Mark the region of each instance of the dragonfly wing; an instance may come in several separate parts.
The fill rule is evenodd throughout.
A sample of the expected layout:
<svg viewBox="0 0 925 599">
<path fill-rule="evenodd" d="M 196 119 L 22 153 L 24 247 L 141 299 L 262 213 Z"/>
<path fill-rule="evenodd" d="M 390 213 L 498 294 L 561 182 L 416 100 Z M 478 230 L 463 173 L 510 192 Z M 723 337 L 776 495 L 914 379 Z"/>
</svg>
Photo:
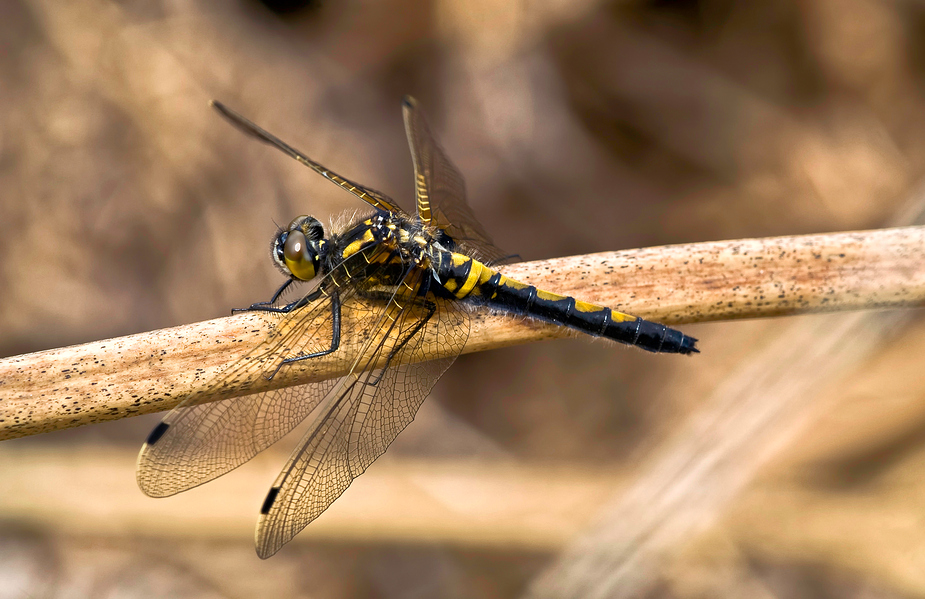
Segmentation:
<svg viewBox="0 0 925 599">
<path fill-rule="evenodd" d="M 214 402 L 200 403 L 192 399 L 173 409 L 154 430 L 138 456 L 136 479 L 142 491 L 153 497 L 169 496 L 212 480 L 243 464 L 287 434 L 308 416 L 337 384 L 337 378 Z M 202 397 L 209 397 L 219 390 L 231 386 L 246 386 L 249 382 L 273 374 L 284 358 L 320 352 L 330 348 L 332 340 L 331 325 L 335 296 L 324 294 L 313 302 L 281 317 L 265 343 L 227 369 Z M 339 288 L 338 300 L 341 304 L 351 301 L 356 288 L 347 284 L 348 271 L 357 270 L 368 263 L 363 255 L 357 253 L 325 277 L 319 284 L 323 288 Z M 375 318 L 382 306 L 354 304 L 354 310 L 367 309 L 369 318 Z M 380 248 L 367 257 L 374 260 Z"/>
<path fill-rule="evenodd" d="M 418 215 L 424 222 L 433 224 L 444 230 L 469 253 L 480 259 L 491 262 L 502 260 L 509 255 L 497 248 L 487 232 L 475 216 L 467 202 L 464 178 L 452 163 L 433 136 L 422 109 L 412 97 L 405 97 L 403 101 L 403 111 L 406 133 L 414 164 L 416 198 Z"/>
<path fill-rule="evenodd" d="M 338 174 L 310 158 L 302 152 L 296 149 L 224 105 L 220 102 L 214 100 L 210 103 L 216 111 L 238 129 L 244 133 L 276 148 L 357 197 L 378 209 L 403 214 L 405 213 L 395 202 L 382 193 L 354 182 Z"/>
<path fill-rule="evenodd" d="M 318 383 L 308 386 L 282 389 L 214 402 L 176 407 L 154 431 L 139 455 L 136 479 L 143 493 L 153 497 L 165 497 L 184 491 L 214 479 L 245 463 L 290 431 L 309 415 L 312 410 L 335 384 L 337 380 Z"/>
<path fill-rule="evenodd" d="M 396 304 L 391 301 L 371 334 L 366 350 L 360 355 L 352 372 L 341 380 L 320 409 L 318 416 L 274 484 L 261 511 L 256 534 L 258 556 L 264 558 L 271 556 L 326 509 L 371 463 L 383 453 L 395 438 L 413 419 L 419 407 L 436 382 L 463 349 L 469 333 L 468 314 L 436 299 L 414 300 L 419 281 L 406 281 L 412 290 Z M 439 349 L 446 358 L 415 364 L 400 364 L 407 354 L 423 351 L 430 353 Z M 385 357 L 388 361 L 384 367 L 377 367 Z M 412 270 L 418 280 L 422 273 Z"/>
</svg>

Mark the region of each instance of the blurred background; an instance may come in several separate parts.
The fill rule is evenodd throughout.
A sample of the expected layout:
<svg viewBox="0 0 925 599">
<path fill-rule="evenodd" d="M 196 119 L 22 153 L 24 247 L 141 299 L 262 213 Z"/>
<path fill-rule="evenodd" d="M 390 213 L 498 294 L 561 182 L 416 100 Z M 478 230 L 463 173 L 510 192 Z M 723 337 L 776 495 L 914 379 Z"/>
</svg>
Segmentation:
<svg viewBox="0 0 925 599">
<path fill-rule="evenodd" d="M 7 356 L 214 318 L 269 296 L 281 280 L 266 251 L 277 225 L 306 212 L 324 221 L 361 207 L 357 200 L 289 159 L 243 136 L 213 114 L 207 101 L 219 99 L 338 172 L 413 206 L 412 172 L 399 109 L 402 94 L 417 96 L 447 152 L 466 177 L 470 203 L 500 247 L 527 260 L 661 244 L 872 228 L 911 221 L 907 209 L 925 197 L 925 5 L 911 0 L 687 0 L 411 1 L 34 1 L 0 0 L 0 355 Z M 253 530 L 261 502 L 292 446 L 277 446 L 228 476 L 172 499 L 150 500 L 134 484 L 134 458 L 157 415 L 0 443 L 0 597 L 701 597 L 925 597 L 925 326 L 908 310 L 901 314 L 830 315 L 682 327 L 701 340 L 702 354 L 687 360 L 572 339 L 460 357 L 392 448 L 320 518 L 268 562 L 254 556 Z"/>
</svg>

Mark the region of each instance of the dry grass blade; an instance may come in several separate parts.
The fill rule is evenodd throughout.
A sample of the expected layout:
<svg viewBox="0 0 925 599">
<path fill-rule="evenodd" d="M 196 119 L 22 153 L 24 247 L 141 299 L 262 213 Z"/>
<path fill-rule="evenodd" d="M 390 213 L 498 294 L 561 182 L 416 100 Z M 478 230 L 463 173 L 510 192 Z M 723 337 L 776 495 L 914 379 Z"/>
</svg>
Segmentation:
<svg viewBox="0 0 925 599">
<path fill-rule="evenodd" d="M 507 275 L 545 288 L 670 324 L 834 311 L 918 306 L 925 302 L 925 265 L 920 258 L 925 248 L 925 227 L 911 227 L 848 233 L 744 240 L 658 247 L 519 264 L 504 268 Z M 210 389 L 222 368 L 245 355 L 263 342 L 274 317 L 256 314 L 245 314 L 169 329 L 0 360 L 0 440 L 170 409 L 188 397 L 216 400 L 242 393 L 234 388 Z M 571 334 L 557 327 L 480 312 L 475 315 L 466 353 Z M 329 356 L 287 369 L 271 381 L 254 381 L 247 392 L 317 380 L 320 375 L 344 374 L 349 365 L 338 351 Z M 355 316 L 345 309 L 343 316 L 346 331 Z M 415 356 L 419 361 L 441 356 Z"/>
<path fill-rule="evenodd" d="M 535 598 L 554 597 L 611 598 L 648 596 L 658 584 L 660 568 L 674 550 L 717 519 L 763 465 L 826 408 L 820 389 L 859 364 L 886 338 L 915 317 L 914 311 L 873 314 L 858 313 L 826 316 L 809 323 L 801 320 L 782 327 L 773 343 L 748 355 L 731 375 L 706 400 L 680 433 L 644 468 L 633 484 L 619 494 L 599 515 L 596 525 L 578 538 L 534 582 L 527 596 Z M 922 198 L 913 198 L 908 211 L 896 220 L 919 223 L 925 220 Z M 910 258 L 916 261 L 919 251 L 910 245 Z M 872 276 L 878 266 L 871 262 Z"/>
<path fill-rule="evenodd" d="M 594 529 L 579 537 L 562 555 L 557 563 L 535 582 L 531 597 L 641 597 L 657 583 L 660 561 L 699 530 L 709 525 L 744 487 L 758 469 L 823 408 L 813 397 L 827 381 L 832 381 L 866 356 L 879 344 L 887 331 L 894 329 L 910 318 L 909 313 L 895 312 L 872 316 L 863 313 L 825 316 L 812 324 L 803 321 L 784 327 L 775 343 L 747 358 L 714 393 L 671 445 L 658 455 L 629 488 L 604 509 Z"/>
</svg>

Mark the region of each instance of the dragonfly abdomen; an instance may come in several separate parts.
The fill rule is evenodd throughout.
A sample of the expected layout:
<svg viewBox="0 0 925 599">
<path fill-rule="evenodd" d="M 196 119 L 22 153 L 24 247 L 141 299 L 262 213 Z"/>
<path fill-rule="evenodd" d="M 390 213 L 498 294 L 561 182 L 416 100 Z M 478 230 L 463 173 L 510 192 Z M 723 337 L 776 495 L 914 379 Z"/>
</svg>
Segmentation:
<svg viewBox="0 0 925 599">
<path fill-rule="evenodd" d="M 442 264 L 440 280 L 447 294 L 458 299 L 468 299 L 485 306 L 518 315 L 528 316 L 559 325 L 563 325 L 593 336 L 603 337 L 652 352 L 685 354 L 698 353 L 695 339 L 667 326 L 570 297 L 545 291 L 509 278 L 472 258 L 458 253 L 452 253 L 451 257 Z"/>
</svg>

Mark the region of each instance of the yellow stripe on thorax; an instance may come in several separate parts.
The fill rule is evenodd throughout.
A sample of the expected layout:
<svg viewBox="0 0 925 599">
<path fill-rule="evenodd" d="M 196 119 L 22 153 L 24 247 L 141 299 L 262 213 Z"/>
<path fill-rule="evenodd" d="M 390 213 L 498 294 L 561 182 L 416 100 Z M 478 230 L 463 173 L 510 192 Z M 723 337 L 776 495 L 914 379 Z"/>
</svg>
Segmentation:
<svg viewBox="0 0 925 599">
<path fill-rule="evenodd" d="M 374 241 L 374 237 L 371 229 L 367 229 L 361 238 L 354 241 L 345 247 L 342 253 L 342 258 L 346 259 L 360 251 L 364 246 Z"/>
</svg>

